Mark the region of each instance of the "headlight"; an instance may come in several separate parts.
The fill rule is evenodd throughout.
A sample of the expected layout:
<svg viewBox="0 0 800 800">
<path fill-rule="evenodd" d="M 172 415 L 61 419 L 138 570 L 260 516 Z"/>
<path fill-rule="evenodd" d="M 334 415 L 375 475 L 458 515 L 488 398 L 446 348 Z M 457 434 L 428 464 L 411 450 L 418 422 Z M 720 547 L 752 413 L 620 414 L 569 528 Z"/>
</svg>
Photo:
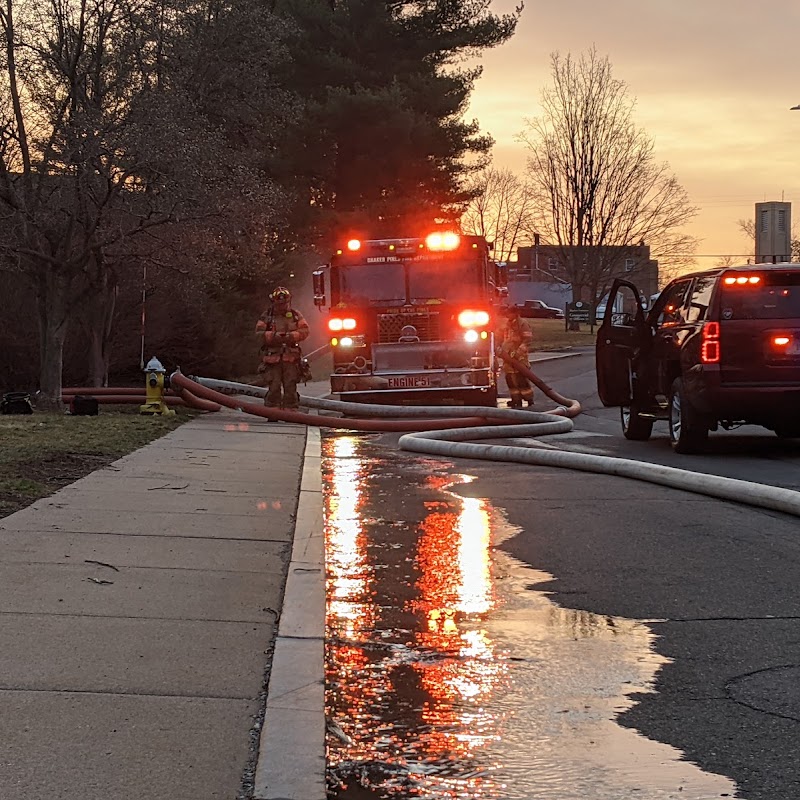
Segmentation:
<svg viewBox="0 0 800 800">
<path fill-rule="evenodd" d="M 354 335 L 352 336 L 344 336 L 339 340 L 338 345 L 341 347 L 349 348 L 354 347 L 366 347 L 365 335 Z"/>
<path fill-rule="evenodd" d="M 479 333 L 474 330 L 467 330 L 464 335 L 464 340 L 468 343 L 474 343 L 478 341 L 479 337 Z"/>
</svg>

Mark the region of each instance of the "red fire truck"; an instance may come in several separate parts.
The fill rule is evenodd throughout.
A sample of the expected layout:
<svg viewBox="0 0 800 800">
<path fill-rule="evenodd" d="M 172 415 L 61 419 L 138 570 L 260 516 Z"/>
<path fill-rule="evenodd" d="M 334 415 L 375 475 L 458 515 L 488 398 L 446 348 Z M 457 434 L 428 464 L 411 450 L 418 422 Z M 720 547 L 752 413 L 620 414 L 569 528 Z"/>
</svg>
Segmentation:
<svg viewBox="0 0 800 800">
<path fill-rule="evenodd" d="M 331 390 L 344 400 L 407 405 L 496 405 L 497 393 L 493 333 L 500 300 L 506 293 L 503 269 L 490 258 L 490 247 L 483 237 L 437 232 L 422 238 L 397 238 L 373 240 L 349 239 L 333 256 L 330 263 L 314 272 L 314 304 L 329 309 L 328 327 L 333 356 Z"/>
</svg>

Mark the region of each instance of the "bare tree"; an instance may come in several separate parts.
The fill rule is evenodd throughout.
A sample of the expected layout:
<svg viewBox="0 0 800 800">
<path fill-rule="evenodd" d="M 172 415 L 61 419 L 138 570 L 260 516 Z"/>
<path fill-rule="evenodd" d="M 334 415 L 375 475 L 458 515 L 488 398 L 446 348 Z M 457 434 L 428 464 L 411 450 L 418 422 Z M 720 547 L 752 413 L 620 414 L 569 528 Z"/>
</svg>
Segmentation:
<svg viewBox="0 0 800 800">
<path fill-rule="evenodd" d="M 526 121 L 527 127 L 519 137 L 530 152 L 527 175 L 536 195 L 537 225 L 545 241 L 556 253 L 572 285 L 573 300 L 584 299 L 584 289 L 592 301 L 602 296 L 613 277 L 623 271 L 624 259 L 634 255 L 636 247 L 646 243 L 660 263 L 689 261 L 686 255 L 696 247 L 696 240 L 679 230 L 697 213 L 686 193 L 666 164 L 655 161 L 654 142 L 633 121 L 634 100 L 629 97 L 625 82 L 612 77 L 611 63 L 592 49 L 577 60 L 554 53 L 551 57 L 553 85 L 542 92 L 542 116 Z"/>
<path fill-rule="evenodd" d="M 44 4 L 31 0 L 5 0 L 0 13 L 0 24 L 5 46 L 0 103 L 0 208 L 10 232 L 4 242 L 7 259 L 28 277 L 35 289 L 40 333 L 40 389 L 53 405 L 60 403 L 63 346 L 71 313 L 87 301 L 112 249 L 126 237 L 167 221 L 176 210 L 163 177 L 157 180 L 158 148 L 152 147 L 153 118 L 131 123 L 137 98 L 145 96 L 150 78 L 144 55 L 153 32 L 131 27 L 131 20 L 159 19 L 157 4 L 130 3 L 125 0 L 54 0 Z"/>
<path fill-rule="evenodd" d="M 187 3 L 171 0 L 0 0 L 0 22 L 5 58 L 0 60 L 0 215 L 6 226 L 0 245 L 3 266 L 23 273 L 34 287 L 40 331 L 40 390 L 54 405 L 60 402 L 63 347 L 69 321 L 77 316 L 89 333 L 90 380 L 97 385 L 106 380 L 109 360 L 108 346 L 120 269 L 130 269 L 146 259 L 165 259 L 163 241 L 153 237 L 160 227 L 177 224 L 188 226 L 187 240 L 197 220 L 212 220 L 193 244 L 234 240 L 240 250 L 265 254 L 268 222 L 275 220 L 280 203 L 274 184 L 262 173 L 270 129 L 264 122 L 261 106 L 288 106 L 286 93 L 270 92 L 262 62 L 274 59 L 281 42 L 258 3 Z"/>
<path fill-rule="evenodd" d="M 748 239 L 750 245 L 754 247 L 756 235 L 754 220 L 739 219 L 737 222 L 737 226 L 742 234 Z"/>
<path fill-rule="evenodd" d="M 532 190 L 509 169 L 487 168 L 474 177 L 468 189 L 469 193 L 475 195 L 467 207 L 461 219 L 463 233 L 483 236 L 489 241 L 494 243 L 494 254 L 499 261 L 508 261 L 519 246 L 529 246 L 533 242 L 534 219 L 534 196 Z"/>
</svg>

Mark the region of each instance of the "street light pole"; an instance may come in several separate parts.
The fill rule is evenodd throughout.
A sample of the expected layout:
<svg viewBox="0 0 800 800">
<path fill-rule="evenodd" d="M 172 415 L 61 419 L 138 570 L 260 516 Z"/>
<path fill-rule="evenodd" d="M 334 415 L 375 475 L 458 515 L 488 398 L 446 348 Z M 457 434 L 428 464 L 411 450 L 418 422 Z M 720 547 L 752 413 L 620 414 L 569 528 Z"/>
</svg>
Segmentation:
<svg viewBox="0 0 800 800">
<path fill-rule="evenodd" d="M 147 280 L 146 261 L 143 260 L 142 265 L 142 290 L 141 313 L 141 341 L 140 364 L 140 369 L 144 372 L 145 364 L 145 341 L 146 319 L 146 284 Z"/>
</svg>

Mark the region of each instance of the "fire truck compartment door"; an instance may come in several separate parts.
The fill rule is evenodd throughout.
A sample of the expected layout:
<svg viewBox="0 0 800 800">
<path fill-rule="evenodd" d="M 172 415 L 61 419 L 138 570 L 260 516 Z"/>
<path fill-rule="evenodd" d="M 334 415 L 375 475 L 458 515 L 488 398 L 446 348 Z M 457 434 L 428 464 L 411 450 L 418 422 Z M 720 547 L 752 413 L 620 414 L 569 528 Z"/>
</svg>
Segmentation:
<svg viewBox="0 0 800 800">
<path fill-rule="evenodd" d="M 373 373 L 399 373 L 416 370 L 466 369 L 470 367 L 471 359 L 475 354 L 475 346 L 457 342 L 403 342 L 405 343 L 376 344 L 372 346 Z"/>
</svg>

